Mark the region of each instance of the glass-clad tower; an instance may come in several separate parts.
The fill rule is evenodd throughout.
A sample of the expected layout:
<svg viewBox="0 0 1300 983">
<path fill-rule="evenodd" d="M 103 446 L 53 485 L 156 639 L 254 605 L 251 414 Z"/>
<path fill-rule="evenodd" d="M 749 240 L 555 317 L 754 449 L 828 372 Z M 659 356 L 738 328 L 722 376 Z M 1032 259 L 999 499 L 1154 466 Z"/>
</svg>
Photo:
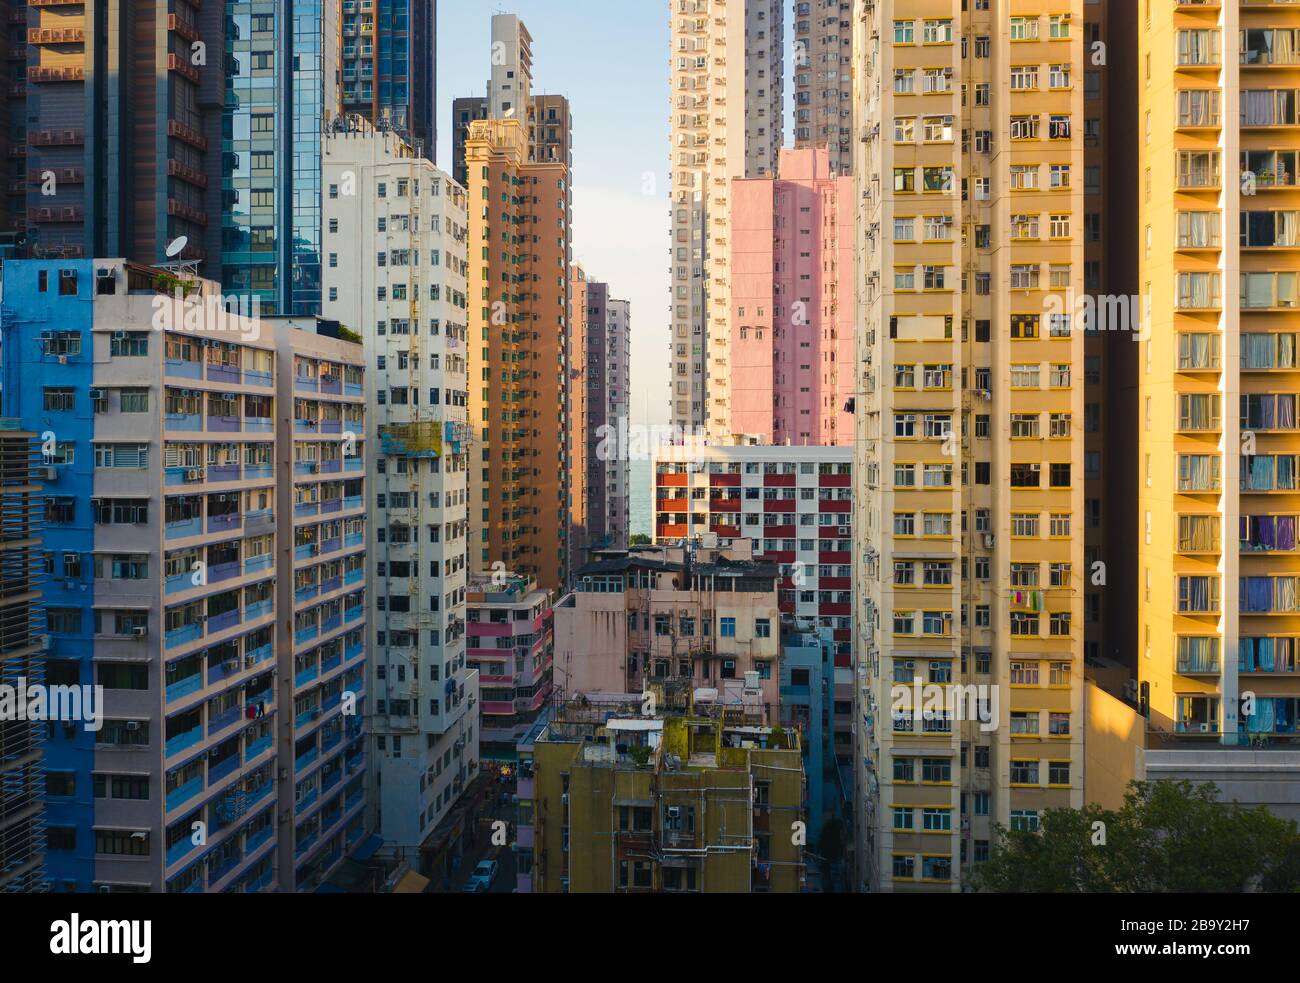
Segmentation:
<svg viewBox="0 0 1300 983">
<path fill-rule="evenodd" d="M 323 119 L 338 112 L 338 5 L 317 0 L 227 0 L 225 50 L 228 67 L 223 112 L 222 199 L 222 278 L 225 291 L 258 296 L 263 314 L 316 314 L 320 307 L 320 151 Z"/>
</svg>

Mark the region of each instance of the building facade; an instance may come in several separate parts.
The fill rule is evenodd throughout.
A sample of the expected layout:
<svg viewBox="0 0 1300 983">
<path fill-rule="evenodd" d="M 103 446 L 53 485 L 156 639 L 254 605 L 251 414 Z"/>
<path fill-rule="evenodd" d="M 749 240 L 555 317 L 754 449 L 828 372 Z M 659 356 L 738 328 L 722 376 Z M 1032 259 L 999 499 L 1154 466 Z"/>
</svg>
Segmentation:
<svg viewBox="0 0 1300 983">
<path fill-rule="evenodd" d="M 835 656 L 826 677 L 834 711 L 825 731 L 833 746 L 833 761 L 848 767 L 853 759 L 853 694 L 854 664 L 852 632 L 853 451 L 847 447 L 777 447 L 759 445 L 658 447 L 654 464 L 654 534 L 657 544 L 714 537 L 721 543 L 747 540 L 754 556 L 779 566 L 778 605 L 783 619 L 793 618 L 829 635 Z"/>
<path fill-rule="evenodd" d="M 777 566 L 753 558 L 747 541 L 730 545 L 637 547 L 630 551 L 593 551 L 592 560 L 576 573 L 575 590 L 555 604 L 555 677 L 565 699 L 581 693 L 641 692 L 652 681 L 673 680 L 716 691 L 718 701 L 774 724 L 779 703 L 777 662 L 780 651 L 780 612 L 777 600 Z"/>
<path fill-rule="evenodd" d="M 774 173 L 781 144 L 784 109 L 784 15 L 781 0 L 669 0 L 671 77 L 670 105 L 671 233 L 671 422 L 686 430 L 706 429 L 719 434 L 730 434 L 730 348 L 731 328 L 729 224 L 732 178 L 760 178 Z"/>
<path fill-rule="evenodd" d="M 485 753 L 506 761 L 514 759 L 516 745 L 534 725 L 552 693 L 554 649 L 552 595 L 522 577 L 476 578 L 469 586 L 467 616 L 467 656 L 469 668 L 478 672 L 481 686 L 480 736 Z"/>
<path fill-rule="evenodd" d="M 1083 290 L 1083 3 L 1070 0 L 1046 7 L 1013 1 L 968 9 L 949 0 L 928 3 L 858 3 L 854 19 L 854 112 L 861 134 L 854 166 L 858 202 L 857 345 L 855 549 L 859 601 L 854 611 L 859 663 L 855 820 L 858 887 L 886 891 L 960 891 L 966 866 L 987 857 L 992 823 L 1033 830 L 1045 808 L 1082 805 L 1082 750 L 1083 446 L 1078 432 L 1084 409 L 1082 319 L 1073 300 Z M 963 701 L 924 719 L 904 708 L 910 685 L 934 685 Z"/>
<path fill-rule="evenodd" d="M 573 301 L 575 321 L 574 336 L 582 335 L 584 350 L 581 370 L 584 381 L 584 421 L 580 440 L 584 446 L 586 476 L 585 543 L 593 547 L 624 548 L 628 542 L 630 461 L 626 454 L 610 453 L 615 444 L 610 438 L 628 420 L 630 369 L 630 303 L 611 298 L 609 284 L 583 279 L 581 297 L 576 280 Z M 576 365 L 580 356 L 573 352 Z M 575 440 L 575 459 L 579 451 Z"/>
<path fill-rule="evenodd" d="M 42 597 L 41 529 L 43 513 L 37 435 L 21 430 L 17 420 L 0 419 L 0 575 L 3 585 L 0 600 L 0 683 L 16 693 L 23 687 L 34 688 L 45 684 L 46 641 Z M 28 893 L 46 890 L 44 798 L 48 787 L 42 763 L 45 725 L 36 720 L 0 719 L 0 786 L 6 791 L 0 806 L 0 893 Z"/>
<path fill-rule="evenodd" d="M 470 239 L 476 258 L 486 249 L 486 259 L 469 264 L 470 334 L 475 340 L 469 348 L 469 418 L 479 449 L 470 476 L 471 569 L 485 573 L 501 562 L 509 573 L 533 577 L 543 589 L 558 589 L 568 581 L 570 485 L 569 361 L 571 233 L 571 191 L 566 162 L 530 163 L 523 124 L 515 119 L 491 119 L 472 123 L 466 149 L 470 201 L 491 203 L 469 212 Z"/>
<path fill-rule="evenodd" d="M 795 0 L 793 7 L 794 60 L 794 135 L 796 149 L 826 147 L 836 175 L 851 175 L 853 166 L 852 51 L 852 0 Z"/>
<path fill-rule="evenodd" d="M 226 22 L 236 28 L 224 36 L 223 52 L 228 69 L 217 97 L 221 106 L 220 169 L 212 183 L 222 188 L 221 220 L 208 222 L 208 255 L 220 256 L 222 285 L 229 293 L 258 297 L 263 313 L 309 315 L 321 311 L 322 235 L 321 143 L 327 121 L 341 112 L 341 5 L 330 0 L 273 0 L 233 0 L 225 5 Z"/>
<path fill-rule="evenodd" d="M 802 848 L 790 833 L 803 816 L 804 777 L 797 734 L 766 725 L 672 686 L 656 687 L 659 709 L 647 716 L 641 709 L 642 694 L 609 694 L 559 707 L 532 747 L 533 893 L 798 893 L 805 877 Z"/>
<path fill-rule="evenodd" d="M 852 416 L 846 408 L 853 391 L 854 180 L 832 173 L 830 153 L 823 149 L 781 150 L 778 171 L 770 178 L 733 180 L 730 221 L 731 349 L 730 435 L 744 435 L 769 444 L 819 445 L 852 444 Z"/>
<path fill-rule="evenodd" d="M 1300 571 L 1296 538 L 1297 365 L 1292 342 L 1299 296 L 1291 270 L 1299 243 L 1295 230 L 1300 133 L 1291 94 L 1299 66 L 1300 13 L 1280 4 L 1191 7 L 1168 1 L 1143 8 L 1138 53 L 1147 74 L 1138 105 L 1145 133 L 1138 156 L 1142 184 L 1140 284 L 1150 312 L 1150 338 L 1139 347 L 1139 598 L 1136 660 L 1147 727 L 1191 748 L 1206 744 L 1269 744 L 1293 741 L 1300 681 L 1296 676 L 1300 613 L 1294 594 Z"/>
<path fill-rule="evenodd" d="M 345 422 L 354 430 L 363 424 L 361 351 L 324 323 L 223 312 L 216 283 L 118 260 L 18 261 L 5 266 L 6 311 L 4 346 L 4 396 L 12 412 L 49 438 L 47 464 L 48 680 L 104 689 L 100 730 L 71 725 L 51 729 L 45 764 L 57 792 L 47 796 L 49 878 L 56 890 L 168 892 L 310 890 L 364 834 L 367 761 L 360 724 L 365 707 L 364 473 L 343 449 Z M 311 366 L 327 392 L 308 395 L 294 374 Z"/>
<path fill-rule="evenodd" d="M 25 251 L 30 256 L 78 258 L 119 254 L 143 263 L 163 262 L 168 245 L 184 236 L 187 242 L 175 255 L 204 262 L 205 272 L 214 276 L 220 223 L 211 219 L 219 201 L 221 56 L 225 27 L 221 13 L 186 0 L 143 6 L 127 0 L 107 0 L 101 3 L 9 4 L 11 22 L 25 22 L 26 73 L 11 80 L 26 96 L 25 168 L 13 175 L 7 193 L 26 196 Z"/>
<path fill-rule="evenodd" d="M 343 111 L 348 114 L 358 114 L 377 124 L 386 124 L 401 133 L 418 155 L 433 160 L 436 144 L 436 96 L 437 0 L 343 0 L 341 11 L 341 70 Z"/>
<path fill-rule="evenodd" d="M 411 851 L 425 842 L 477 774 L 479 733 L 477 722 L 478 673 L 467 666 L 465 652 L 470 440 L 467 422 L 467 202 L 464 190 L 391 131 L 377 130 L 363 119 L 351 118 L 332 128 L 324 143 L 325 172 L 326 311 L 362 335 L 369 361 L 367 464 L 373 487 L 369 565 L 376 601 L 371 625 L 374 756 L 381 775 L 375 823 L 390 850 Z"/>
<path fill-rule="evenodd" d="M 838 794 L 838 771 L 833 740 L 832 722 L 835 688 L 835 646 L 831 629 L 817 629 L 811 623 L 795 619 L 784 619 L 782 625 L 782 653 L 780 667 L 780 726 L 798 733 L 807 790 L 808 844 L 816 848 L 819 844 L 824 827 L 833 818 L 844 818 L 843 797 Z"/>
</svg>

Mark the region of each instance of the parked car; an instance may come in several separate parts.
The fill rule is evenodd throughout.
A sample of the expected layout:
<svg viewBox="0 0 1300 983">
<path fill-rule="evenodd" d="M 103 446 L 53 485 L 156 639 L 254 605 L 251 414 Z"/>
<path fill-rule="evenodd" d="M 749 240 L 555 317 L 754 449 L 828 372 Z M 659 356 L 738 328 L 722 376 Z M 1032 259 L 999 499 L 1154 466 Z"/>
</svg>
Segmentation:
<svg viewBox="0 0 1300 983">
<path fill-rule="evenodd" d="M 477 865 L 462 889 L 464 893 L 485 893 L 489 891 L 494 882 L 498 872 L 498 862 L 494 860 L 482 860 Z"/>
</svg>

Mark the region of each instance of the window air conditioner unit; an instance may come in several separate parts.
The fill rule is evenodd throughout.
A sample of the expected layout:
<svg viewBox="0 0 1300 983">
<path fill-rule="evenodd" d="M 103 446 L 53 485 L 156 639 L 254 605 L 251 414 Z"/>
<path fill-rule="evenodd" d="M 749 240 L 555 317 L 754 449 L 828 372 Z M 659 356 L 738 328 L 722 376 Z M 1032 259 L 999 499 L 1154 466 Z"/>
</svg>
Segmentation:
<svg viewBox="0 0 1300 983">
<path fill-rule="evenodd" d="M 147 626 L 139 625 L 132 627 L 132 634 L 136 637 L 147 637 L 148 632 Z"/>
<path fill-rule="evenodd" d="M 136 720 L 128 720 L 125 724 L 126 730 L 134 732 L 140 730 L 140 721 Z"/>
</svg>

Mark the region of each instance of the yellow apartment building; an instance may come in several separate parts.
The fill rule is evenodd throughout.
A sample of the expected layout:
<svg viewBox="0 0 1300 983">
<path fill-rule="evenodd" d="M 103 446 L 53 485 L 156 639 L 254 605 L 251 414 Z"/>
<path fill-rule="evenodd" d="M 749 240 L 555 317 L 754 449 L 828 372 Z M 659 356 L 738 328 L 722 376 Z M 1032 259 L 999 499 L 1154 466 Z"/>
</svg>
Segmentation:
<svg viewBox="0 0 1300 983">
<path fill-rule="evenodd" d="M 1300 369 L 1296 360 L 1300 246 L 1300 5 L 1282 2 L 1141 0 L 1139 46 L 1141 289 L 1150 308 L 1151 333 L 1139 356 L 1139 537 L 1138 673 L 1148 730 L 1168 734 L 1183 745 L 1280 743 L 1295 735 L 1300 682 L 1296 675 L 1300 632 L 1300 557 L 1297 542 Z"/>
</svg>

